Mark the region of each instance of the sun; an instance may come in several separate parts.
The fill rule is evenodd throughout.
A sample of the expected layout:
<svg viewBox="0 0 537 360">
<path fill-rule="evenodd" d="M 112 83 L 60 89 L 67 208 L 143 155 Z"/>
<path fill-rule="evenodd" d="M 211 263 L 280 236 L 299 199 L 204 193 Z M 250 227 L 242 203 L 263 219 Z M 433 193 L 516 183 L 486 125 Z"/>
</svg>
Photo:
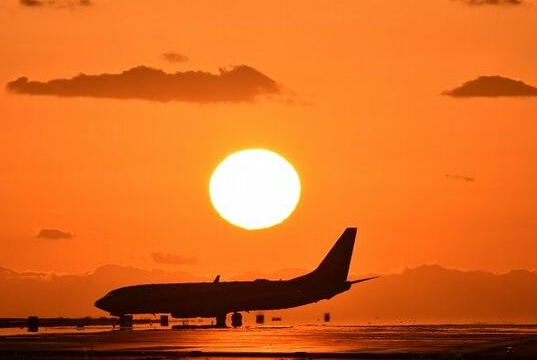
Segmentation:
<svg viewBox="0 0 537 360">
<path fill-rule="evenodd" d="M 266 228 L 280 223 L 289 217 L 296 207 L 300 198 L 301 188 L 299 176 L 293 167 L 285 158 L 274 152 L 263 149 L 248 149 L 231 154 L 218 165 L 211 176 L 209 187 L 210 198 L 213 205 L 220 216 L 234 225 L 250 230 Z"/>
</svg>

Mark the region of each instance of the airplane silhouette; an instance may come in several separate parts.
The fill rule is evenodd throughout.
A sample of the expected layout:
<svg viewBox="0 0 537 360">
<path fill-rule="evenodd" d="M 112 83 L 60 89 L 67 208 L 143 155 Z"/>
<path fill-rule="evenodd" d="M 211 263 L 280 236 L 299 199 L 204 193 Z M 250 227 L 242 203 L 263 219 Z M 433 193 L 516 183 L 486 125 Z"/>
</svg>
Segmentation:
<svg viewBox="0 0 537 360">
<path fill-rule="evenodd" d="M 273 281 L 264 279 L 245 281 L 221 282 L 219 274 L 213 282 L 191 283 L 151 284 L 129 286 L 115 289 L 95 302 L 95 306 L 115 316 L 123 316 L 137 314 L 169 314 L 175 318 L 190 318 L 197 317 L 216 318 L 216 327 L 226 327 L 226 315 L 232 313 L 232 326 L 237 327 L 242 325 L 241 311 L 272 310 L 296 307 L 330 298 L 350 289 L 353 284 L 377 278 L 371 277 L 351 281 L 347 280 L 357 229 L 351 227 L 346 229 L 329 252 L 316 269 L 305 275 L 288 280 Z"/>
</svg>

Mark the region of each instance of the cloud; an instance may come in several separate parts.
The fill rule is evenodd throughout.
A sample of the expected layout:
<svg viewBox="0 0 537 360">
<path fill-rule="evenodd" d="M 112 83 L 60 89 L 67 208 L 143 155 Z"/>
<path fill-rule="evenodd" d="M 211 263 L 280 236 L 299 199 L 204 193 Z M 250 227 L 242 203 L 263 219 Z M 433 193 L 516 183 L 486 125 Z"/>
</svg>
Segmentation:
<svg viewBox="0 0 537 360">
<path fill-rule="evenodd" d="M 472 182 L 476 179 L 468 176 L 463 175 L 449 174 L 445 174 L 445 177 L 453 179 L 462 180 L 466 181 L 467 182 Z"/>
<path fill-rule="evenodd" d="M 190 59 L 186 56 L 175 52 L 166 52 L 162 54 L 163 59 L 169 62 L 174 63 L 179 63 L 186 62 Z"/>
<path fill-rule="evenodd" d="M 44 4 L 44 3 L 38 0 L 20 0 L 19 3 L 24 6 L 30 7 L 34 7 L 43 6 Z"/>
<path fill-rule="evenodd" d="M 522 0 L 457 0 L 465 3 L 468 5 L 474 6 L 485 5 L 520 5 L 522 4 Z"/>
<path fill-rule="evenodd" d="M 46 82 L 32 81 L 25 77 L 21 77 L 7 84 L 7 90 L 14 93 L 36 95 L 53 95 L 63 97 L 90 97 L 124 99 L 141 99 L 166 102 L 171 100 L 203 103 L 218 102 L 247 102 L 255 100 L 258 96 L 267 96 L 280 93 L 280 87 L 275 81 L 253 68 L 242 65 L 220 70 L 218 74 L 201 71 L 191 71 L 171 73 L 167 73 L 161 70 L 143 66 L 136 67 L 125 71 L 119 74 L 109 74 L 91 75 L 81 74 L 69 79 L 54 79 Z"/>
<path fill-rule="evenodd" d="M 469 81 L 454 89 L 445 92 L 442 94 L 454 97 L 489 97 L 512 96 L 537 96 L 537 88 L 524 83 L 524 82 L 495 75 L 497 76 L 481 76 L 473 80 Z"/>
<path fill-rule="evenodd" d="M 190 257 L 186 257 L 179 255 L 159 252 L 155 252 L 151 254 L 154 262 L 162 264 L 175 265 L 194 265 L 199 263 L 197 258 Z"/>
<path fill-rule="evenodd" d="M 19 4 L 26 7 L 41 7 L 46 6 L 56 8 L 65 8 L 84 7 L 91 6 L 92 4 L 91 0 L 19 0 Z"/>
<path fill-rule="evenodd" d="M 37 238 L 54 240 L 63 239 L 70 239 L 74 237 L 71 233 L 62 231 L 57 229 L 41 229 L 37 236 L 36 235 Z"/>
</svg>

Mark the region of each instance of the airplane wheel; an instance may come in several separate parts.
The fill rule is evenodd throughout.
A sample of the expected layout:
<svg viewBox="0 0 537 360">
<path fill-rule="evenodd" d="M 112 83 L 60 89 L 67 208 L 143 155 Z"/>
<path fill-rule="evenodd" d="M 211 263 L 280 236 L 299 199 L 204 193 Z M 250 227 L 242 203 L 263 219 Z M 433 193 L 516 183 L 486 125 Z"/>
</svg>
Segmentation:
<svg viewBox="0 0 537 360">
<path fill-rule="evenodd" d="M 231 317 L 232 322 L 232 326 L 236 328 L 242 326 L 242 316 L 240 313 L 236 312 L 232 314 L 232 319 Z"/>
</svg>

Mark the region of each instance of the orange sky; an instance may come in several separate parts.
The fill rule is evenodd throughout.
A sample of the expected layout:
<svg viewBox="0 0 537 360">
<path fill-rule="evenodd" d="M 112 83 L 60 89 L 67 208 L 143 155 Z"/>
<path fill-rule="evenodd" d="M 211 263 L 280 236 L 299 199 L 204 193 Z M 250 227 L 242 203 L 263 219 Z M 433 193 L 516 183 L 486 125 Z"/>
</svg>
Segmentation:
<svg viewBox="0 0 537 360">
<path fill-rule="evenodd" d="M 537 4 L 470 6 L 461 1 L 440 0 L 336 1 L 166 1 L 94 0 L 90 7 L 24 7 L 14 0 L 0 3 L 0 85 L 24 76 L 40 81 L 86 74 L 118 73 L 143 64 L 169 72 L 195 70 L 215 72 L 222 66 L 247 64 L 280 83 L 284 90 L 281 98 L 262 98 L 248 103 L 195 103 L 18 95 L 0 91 L 0 267 L 63 272 L 88 272 L 102 264 L 115 263 L 147 268 L 181 268 L 195 274 L 238 274 L 246 269 L 267 272 L 285 268 L 311 268 L 317 265 L 346 225 L 360 227 L 351 273 L 392 272 L 407 266 L 435 263 L 450 267 L 504 271 L 514 268 L 536 268 L 537 249 L 537 98 L 454 98 L 440 93 L 482 75 L 503 75 L 537 87 L 537 32 L 535 28 Z M 302 179 L 302 198 L 296 210 L 285 223 L 266 230 L 248 231 L 230 225 L 218 216 L 208 198 L 208 181 L 215 166 L 231 152 L 251 147 L 263 147 L 280 153 L 294 165 Z M 152 262 L 153 251 L 200 259 L 198 263 L 172 267 Z M 55 228 L 75 234 L 73 239 L 51 240 L 35 238 L 42 228 Z M 161 55 L 169 50 L 187 55 L 189 62 L 167 63 Z M 445 173 L 468 176 L 476 181 L 445 177 Z"/>
</svg>

